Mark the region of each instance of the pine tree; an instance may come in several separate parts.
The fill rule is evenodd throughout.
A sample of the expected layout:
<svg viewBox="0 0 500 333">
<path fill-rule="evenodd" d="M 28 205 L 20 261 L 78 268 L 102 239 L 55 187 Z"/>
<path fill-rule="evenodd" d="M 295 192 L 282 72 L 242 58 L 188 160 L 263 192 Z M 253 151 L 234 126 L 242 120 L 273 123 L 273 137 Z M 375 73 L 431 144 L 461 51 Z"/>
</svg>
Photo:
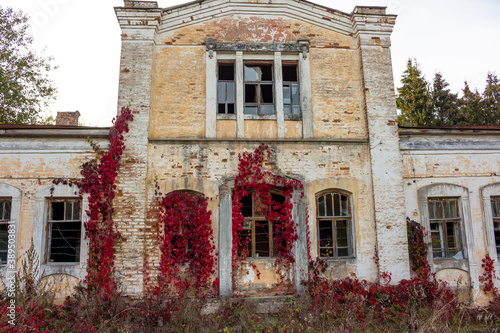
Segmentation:
<svg viewBox="0 0 500 333">
<path fill-rule="evenodd" d="M 441 73 L 437 72 L 435 75 L 433 82 L 432 89 L 429 93 L 429 99 L 430 107 L 433 113 L 434 120 L 432 125 L 437 126 L 454 126 L 459 120 L 458 106 L 457 105 L 458 99 L 457 94 L 453 94 L 447 88 L 449 85 L 443 77 Z"/>
<path fill-rule="evenodd" d="M 433 116 L 432 112 L 429 108 L 428 97 L 428 84 L 422 74 L 417 62 L 413 63 L 412 59 L 409 59 L 407 63 L 407 67 L 401 79 L 402 87 L 398 88 L 397 106 L 401 112 L 398 118 L 400 125 L 407 126 L 431 126 L 433 123 Z"/>
<path fill-rule="evenodd" d="M 484 90 L 481 102 L 481 105 L 483 112 L 484 125 L 500 125 L 500 83 L 496 74 L 489 72 L 487 77 L 485 90 Z"/>
<path fill-rule="evenodd" d="M 475 91 L 471 91 L 467 81 L 465 81 L 464 84 L 465 85 L 462 91 L 463 95 L 460 99 L 458 104 L 459 106 L 459 113 L 460 117 L 456 124 L 456 125 L 460 126 L 469 125 L 482 125 L 484 120 L 481 104 L 481 96 L 476 89 Z"/>
</svg>

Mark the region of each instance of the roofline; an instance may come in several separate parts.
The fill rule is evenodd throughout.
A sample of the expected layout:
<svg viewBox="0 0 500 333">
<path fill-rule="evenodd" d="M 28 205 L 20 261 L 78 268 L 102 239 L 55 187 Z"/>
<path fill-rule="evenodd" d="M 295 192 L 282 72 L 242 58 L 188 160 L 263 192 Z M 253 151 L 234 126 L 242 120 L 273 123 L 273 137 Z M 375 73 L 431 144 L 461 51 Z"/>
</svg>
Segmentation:
<svg viewBox="0 0 500 333">
<path fill-rule="evenodd" d="M 491 125 L 487 126 L 455 126 L 445 127 L 421 126 L 417 127 L 399 126 L 399 135 L 431 135 L 435 134 L 444 135 L 495 135 L 500 133 L 500 126 L 496 125 Z"/>
<path fill-rule="evenodd" d="M 135 7 L 115 6 L 114 9 L 121 8 L 139 10 L 161 10 L 163 13 L 187 7 L 198 4 L 202 4 L 208 0 L 194 0 L 188 2 L 168 7 L 158 8 L 139 7 Z M 307 0 L 296 0 L 302 2 L 303 2 L 315 7 L 321 8 L 331 13 L 335 13 L 351 17 L 355 14 L 354 11 L 357 8 L 369 8 L 386 9 L 386 6 L 356 6 L 351 13 L 347 13 L 340 10 L 336 9 L 320 4 L 315 3 Z M 365 13 L 362 15 L 394 15 L 392 14 L 373 14 Z"/>
<path fill-rule="evenodd" d="M 107 139 L 109 134 L 109 127 L 89 127 L 65 125 L 6 125 L 2 124 L 0 127 L 0 138 L 4 137 L 26 137 L 49 138 L 54 137 L 77 138 L 81 139 L 92 138 L 102 138 Z"/>
</svg>

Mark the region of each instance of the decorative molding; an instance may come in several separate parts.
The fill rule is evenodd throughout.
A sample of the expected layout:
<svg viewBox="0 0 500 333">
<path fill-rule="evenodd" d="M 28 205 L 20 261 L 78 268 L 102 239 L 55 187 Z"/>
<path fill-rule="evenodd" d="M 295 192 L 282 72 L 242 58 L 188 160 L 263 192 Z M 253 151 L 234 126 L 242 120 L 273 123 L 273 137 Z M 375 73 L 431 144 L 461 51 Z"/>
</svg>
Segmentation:
<svg viewBox="0 0 500 333">
<path fill-rule="evenodd" d="M 241 41 L 233 43 L 219 43 L 214 39 L 206 39 L 206 50 L 210 52 L 217 51 L 234 52 L 238 51 L 245 52 L 302 52 L 305 58 L 307 57 L 306 55 L 309 51 L 309 44 L 304 42 L 290 43 L 280 43 L 276 42 L 272 43 L 245 43 Z"/>
</svg>

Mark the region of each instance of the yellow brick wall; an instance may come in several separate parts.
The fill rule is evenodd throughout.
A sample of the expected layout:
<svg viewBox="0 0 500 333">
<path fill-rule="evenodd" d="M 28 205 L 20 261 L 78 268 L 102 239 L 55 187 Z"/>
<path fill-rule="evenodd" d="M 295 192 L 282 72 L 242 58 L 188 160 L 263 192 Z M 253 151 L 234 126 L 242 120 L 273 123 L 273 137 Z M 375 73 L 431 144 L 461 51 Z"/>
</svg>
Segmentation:
<svg viewBox="0 0 500 333">
<path fill-rule="evenodd" d="M 241 40 L 248 43 L 294 42 L 300 40 L 309 40 L 311 69 L 314 138 L 366 138 L 367 134 L 363 105 L 362 77 L 359 62 L 359 52 L 354 38 L 337 33 L 306 23 L 283 18 L 241 17 L 226 17 L 219 19 L 214 19 L 202 24 L 187 27 L 158 35 L 156 39 L 155 63 L 153 72 L 152 105 L 149 133 L 151 138 L 202 138 L 205 134 L 205 42 L 207 38 L 214 38 L 219 42 L 233 42 Z M 244 121 L 245 138 L 261 139 L 272 139 L 277 137 L 276 119 L 273 128 L 258 121 Z M 217 124 L 217 138 L 233 138 L 233 128 Z M 286 124 L 286 138 L 297 138 L 300 133 L 298 127 Z"/>
</svg>

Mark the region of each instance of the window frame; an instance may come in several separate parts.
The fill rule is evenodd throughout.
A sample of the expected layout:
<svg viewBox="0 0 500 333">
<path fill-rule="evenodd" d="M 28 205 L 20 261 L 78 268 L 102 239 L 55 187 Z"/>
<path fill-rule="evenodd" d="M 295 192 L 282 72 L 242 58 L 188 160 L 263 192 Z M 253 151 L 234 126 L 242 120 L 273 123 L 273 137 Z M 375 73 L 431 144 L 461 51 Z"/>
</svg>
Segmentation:
<svg viewBox="0 0 500 333">
<path fill-rule="evenodd" d="M 496 249 L 497 259 L 500 255 L 500 196 L 491 196 L 490 199 L 492 215 L 493 231 L 493 236 L 494 242 Z M 494 201 L 498 202 L 498 206 L 497 211 L 498 216 L 495 216 L 493 206 L 493 201 Z M 495 224 L 498 223 L 497 227 Z"/>
<path fill-rule="evenodd" d="M 14 235 L 15 239 L 14 244 L 15 260 L 9 261 L 0 264 L 0 277 L 8 278 L 14 275 L 16 271 L 18 260 L 18 256 L 17 252 L 18 246 L 19 224 L 20 208 L 22 193 L 21 189 L 14 186 L 6 183 L 0 182 L 0 197 L 5 198 L 11 198 L 11 212 L 9 221 L 9 225 L 13 226 L 15 229 Z"/>
<path fill-rule="evenodd" d="M 235 115 L 236 113 L 236 75 L 236 66 L 235 61 L 229 60 L 221 60 L 217 62 L 217 115 Z M 220 80 L 220 64 L 232 64 L 233 68 L 233 80 Z M 234 90 L 233 103 L 228 103 L 227 90 L 227 83 L 231 83 L 231 81 L 234 85 Z M 225 83 L 226 94 L 224 103 L 219 103 L 219 83 Z M 229 114 L 229 104 L 233 104 L 233 112 Z M 222 114 L 220 111 L 220 104 L 224 104 L 224 112 Z"/>
<path fill-rule="evenodd" d="M 12 197 L 5 196 L 1 196 L 0 199 L 1 210 L 0 219 L 0 227 L 6 226 L 5 235 L 5 243 L 7 246 L 5 250 L 5 261 L 0 255 L 0 266 L 3 266 L 7 264 L 8 254 L 9 226 L 12 222 L 12 210 L 13 208 Z M 10 203 L 9 208 L 9 214 L 8 218 L 5 218 L 5 207 L 7 202 Z"/>
<path fill-rule="evenodd" d="M 494 220 L 492 208 L 491 203 L 491 198 L 500 198 L 500 181 L 495 183 L 489 184 L 484 186 L 480 188 L 483 203 L 484 223 L 485 223 L 484 227 L 486 231 L 486 242 L 488 253 L 490 257 L 494 262 L 495 267 L 496 271 L 500 271 L 500 263 L 497 261 L 500 257 L 497 253 L 497 245 L 495 239 Z M 500 281 L 495 281 L 495 285 L 500 288 Z"/>
<path fill-rule="evenodd" d="M 464 256 L 464 249 L 461 235 L 462 219 L 460 212 L 459 198 L 455 197 L 428 197 L 429 213 L 429 231 L 431 235 L 432 244 L 431 245 L 433 254 L 433 258 L 442 260 L 449 259 L 455 259 L 454 257 L 461 251 Z M 431 202 L 453 202 L 455 206 L 456 217 L 450 217 L 436 218 L 438 217 L 431 218 L 430 214 L 431 210 L 430 208 Z M 432 229 L 434 225 L 438 226 L 439 238 L 439 242 L 441 242 L 441 250 L 435 250 L 435 242 L 432 234 L 436 231 Z M 454 236 L 455 248 L 459 248 L 456 254 L 452 256 L 450 252 L 450 237 Z M 450 223 L 455 231 L 455 235 L 451 236 L 448 233 L 448 226 Z M 441 252 L 441 256 L 436 256 L 437 252 Z M 444 207 L 443 208 L 443 213 L 446 214 Z"/>
<path fill-rule="evenodd" d="M 48 217 L 48 212 L 50 200 L 57 199 L 80 199 L 78 195 L 78 187 L 60 184 L 41 187 L 36 193 L 35 200 L 35 211 L 33 237 L 34 246 L 40 259 L 40 271 L 44 271 L 45 275 L 58 274 L 66 274 L 81 279 L 85 278 L 88 254 L 87 252 L 88 246 L 88 240 L 85 236 L 85 230 L 84 225 L 90 219 L 86 213 L 88 209 L 88 194 L 84 194 L 83 198 L 81 198 L 81 219 L 82 226 L 81 231 L 80 254 L 80 258 L 79 262 L 71 262 L 67 263 L 55 262 L 47 262 L 47 251 L 48 225 L 47 221 Z"/>
<path fill-rule="evenodd" d="M 213 39 L 206 39 L 206 85 L 205 89 L 206 99 L 205 138 L 213 139 L 218 138 L 219 120 L 235 120 L 235 131 L 232 135 L 237 139 L 245 139 L 245 120 L 272 120 L 276 121 L 278 139 L 286 138 L 287 121 L 301 121 L 302 138 L 307 139 L 313 138 L 314 128 L 313 124 L 311 70 L 308 40 L 301 40 L 291 43 L 245 43 L 240 41 L 235 43 L 220 43 Z M 269 61 L 274 61 L 275 83 L 274 99 L 275 113 L 271 115 L 260 115 L 244 114 L 244 80 L 243 76 L 244 64 L 248 61 L 258 62 Z M 234 61 L 236 73 L 236 114 L 218 114 L 217 86 L 218 82 L 218 65 L 219 61 Z M 283 96 L 282 65 L 287 61 L 292 61 L 297 63 L 299 85 L 300 115 L 284 115 Z"/>
<path fill-rule="evenodd" d="M 300 70 L 298 61 L 283 60 L 281 64 L 282 70 L 284 74 L 283 67 L 288 66 L 295 66 L 296 68 L 297 81 L 285 81 L 284 76 L 282 81 L 283 99 L 284 117 L 288 120 L 301 119 L 302 115 L 301 104 L 301 89 Z M 298 104 L 293 104 L 292 89 L 293 84 L 298 84 Z M 290 86 L 290 103 L 285 103 L 285 86 Z M 298 114 L 293 114 L 293 106 L 297 105 L 299 110 Z M 290 114 L 286 114 L 286 107 L 290 105 Z"/>
<path fill-rule="evenodd" d="M 279 89 L 275 81 L 276 81 L 275 64 L 273 60 L 264 60 L 260 61 L 251 60 L 243 62 L 243 90 L 244 100 L 243 111 L 244 115 L 248 115 L 267 116 L 276 115 L 277 108 L 276 107 L 276 89 Z M 262 80 L 247 81 L 245 77 L 247 67 L 258 67 L 258 73 L 262 76 L 262 66 L 271 66 L 271 80 L 266 81 Z M 248 86 L 252 85 L 256 86 L 256 94 L 257 102 L 247 102 L 246 99 L 247 84 Z M 262 95 L 262 86 L 271 86 L 272 96 L 272 103 L 264 103 Z M 269 106 L 272 105 L 273 113 L 261 113 L 262 106 Z M 257 113 L 247 113 L 246 110 L 247 107 L 257 107 Z"/>
<path fill-rule="evenodd" d="M 316 211 L 317 249 L 319 258 L 331 260 L 343 260 L 355 258 L 354 224 L 353 214 L 354 210 L 352 202 L 352 193 L 338 189 L 329 189 L 316 193 L 315 198 Z M 346 256 L 338 256 L 337 235 L 337 222 L 342 221 L 343 220 L 347 220 L 349 225 L 348 228 L 348 246 L 343 248 L 347 248 L 350 253 Z M 320 226 L 320 221 L 331 221 L 332 239 L 332 247 L 321 247 Z M 348 215 L 335 215 L 334 203 L 333 202 L 336 193 L 338 196 L 341 203 L 341 196 L 345 196 L 347 199 L 347 203 Z M 319 198 L 327 195 L 332 194 L 332 211 L 333 215 L 327 215 L 326 205 L 325 207 L 325 216 L 320 216 Z M 329 256 L 322 256 L 322 249 L 331 249 L 333 255 Z M 343 209 L 339 205 L 340 210 Z"/>
<path fill-rule="evenodd" d="M 279 257 L 279 253 L 275 253 L 274 248 L 274 225 L 273 221 L 268 220 L 264 215 L 256 215 L 256 206 L 255 202 L 256 198 L 256 191 L 248 191 L 252 199 L 252 216 L 244 216 L 245 220 L 246 221 L 250 222 L 250 227 L 242 226 L 243 230 L 250 231 L 251 243 L 251 247 L 250 252 L 246 258 L 248 260 L 259 260 L 263 259 L 270 260 L 274 260 Z M 268 226 L 268 230 L 269 256 L 264 257 L 256 256 L 256 243 L 255 239 L 256 235 L 255 230 L 257 221 L 266 221 Z M 282 193 L 277 190 L 270 191 L 270 195 L 278 195 L 282 197 L 286 200 Z M 241 238 L 241 232 L 240 235 Z"/>
<path fill-rule="evenodd" d="M 79 264 L 81 257 L 81 251 L 83 238 L 82 237 L 82 232 L 84 229 L 82 222 L 82 204 L 80 199 L 72 197 L 68 198 L 62 198 L 52 198 L 48 200 L 47 219 L 47 226 L 46 249 L 45 256 L 44 260 L 46 264 Z M 54 233 L 53 225 L 57 223 L 80 223 L 80 238 L 78 242 L 78 247 L 75 252 L 78 254 L 78 261 L 55 261 L 52 258 L 52 245 Z M 67 203 L 77 203 L 78 209 L 78 220 L 71 219 L 66 221 L 66 215 Z M 60 220 L 55 220 L 53 217 L 53 204 L 59 202 L 64 202 L 64 210 L 63 214 L 64 219 Z"/>
<path fill-rule="evenodd" d="M 459 185 L 447 183 L 432 183 L 418 189 L 418 199 L 420 210 L 421 223 L 428 232 L 430 229 L 428 200 L 431 198 L 457 198 L 460 211 L 461 221 L 460 233 L 462 244 L 463 259 L 445 258 L 434 258 L 432 248 L 431 238 L 429 234 L 425 236 L 425 241 L 428 246 L 428 253 L 427 258 L 433 273 L 437 272 L 444 269 L 459 269 L 468 272 L 473 286 L 479 286 L 477 265 L 478 259 L 474 251 L 474 233 L 472 227 L 472 220 L 470 208 L 469 192 L 467 188 Z"/>
</svg>

